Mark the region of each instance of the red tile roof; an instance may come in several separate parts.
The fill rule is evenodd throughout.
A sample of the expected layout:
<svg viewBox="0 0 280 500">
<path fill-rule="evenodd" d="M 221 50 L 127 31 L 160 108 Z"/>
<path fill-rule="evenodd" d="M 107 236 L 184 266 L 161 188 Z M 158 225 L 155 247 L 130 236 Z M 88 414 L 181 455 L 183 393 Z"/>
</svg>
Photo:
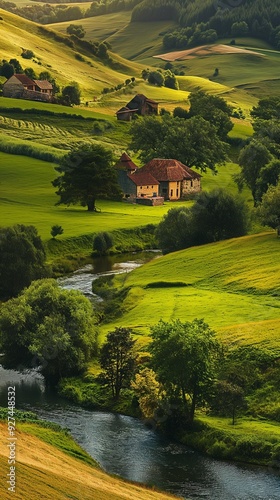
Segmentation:
<svg viewBox="0 0 280 500">
<path fill-rule="evenodd" d="M 118 162 L 116 163 L 115 168 L 129 170 L 137 170 L 138 168 L 127 154 L 127 153 L 124 152 L 121 156 Z"/>
<path fill-rule="evenodd" d="M 24 74 L 16 74 L 12 75 L 15 76 L 23 85 L 28 86 L 32 85 L 32 86 L 36 85 L 34 83 L 34 81 Z"/>
<path fill-rule="evenodd" d="M 49 81 L 45 80 L 34 80 L 35 84 L 41 89 L 48 90 L 52 90 L 53 88 L 53 86 Z"/>
<path fill-rule="evenodd" d="M 141 168 L 141 172 L 149 173 L 153 176 L 159 181 L 166 181 L 173 182 L 185 180 L 200 179 L 201 175 L 196 172 L 185 165 L 179 161 L 174 159 L 153 159 Z"/>
<path fill-rule="evenodd" d="M 128 178 L 136 185 L 138 186 L 159 185 L 159 182 L 149 173 L 141 172 L 142 168 L 141 170 L 131 174 L 128 174 Z"/>
</svg>

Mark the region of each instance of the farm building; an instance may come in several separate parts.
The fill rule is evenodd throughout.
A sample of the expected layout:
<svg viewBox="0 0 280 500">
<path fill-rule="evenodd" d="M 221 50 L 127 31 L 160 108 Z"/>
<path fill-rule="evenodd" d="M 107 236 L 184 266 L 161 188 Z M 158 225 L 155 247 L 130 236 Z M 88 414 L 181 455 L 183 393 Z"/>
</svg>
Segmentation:
<svg viewBox="0 0 280 500">
<path fill-rule="evenodd" d="M 144 94 L 137 94 L 130 102 L 126 104 L 126 106 L 117 111 L 116 115 L 118 120 L 128 121 L 132 120 L 135 113 L 142 116 L 147 115 L 158 115 L 158 103 L 152 100 L 147 98 Z"/>
<path fill-rule="evenodd" d="M 31 100 L 42 101 L 51 101 L 53 97 L 53 87 L 51 83 L 46 80 L 33 80 L 24 74 L 13 74 L 3 85 L 3 96 L 6 97 L 18 98 Z"/>
<path fill-rule="evenodd" d="M 118 171 L 118 181 L 125 199 L 131 201 L 137 201 L 137 198 L 154 198 L 158 197 L 162 200 L 177 200 L 186 197 L 190 194 L 200 192 L 201 188 L 201 175 L 188 167 L 177 160 L 171 159 L 153 159 L 141 168 L 138 168 L 126 153 L 123 153 L 115 167 Z"/>
<path fill-rule="evenodd" d="M 165 199 L 172 200 L 177 200 L 186 197 L 191 194 L 201 192 L 201 175 L 196 172 L 177 160 L 173 159 L 153 159 L 141 168 L 141 172 L 151 174 L 159 183 L 159 196 L 161 196 Z"/>
</svg>

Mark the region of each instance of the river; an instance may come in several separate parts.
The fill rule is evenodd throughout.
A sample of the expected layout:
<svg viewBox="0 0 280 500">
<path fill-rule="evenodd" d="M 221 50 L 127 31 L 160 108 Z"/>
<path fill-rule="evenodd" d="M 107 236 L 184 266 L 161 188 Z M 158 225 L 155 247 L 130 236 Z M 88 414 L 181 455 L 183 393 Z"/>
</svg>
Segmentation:
<svg viewBox="0 0 280 500">
<path fill-rule="evenodd" d="M 41 376 L 35 372 L 20 374 L 14 371 L 4 370 L 0 365 L 0 406 L 7 407 L 7 385 L 16 385 L 16 408 L 35 411 L 40 418 L 55 422 L 68 429 L 76 440 L 107 472 L 116 474 L 127 479 L 153 485 L 187 499 L 198 500 L 280 500 L 280 478 L 276 471 L 265 468 L 214 460 L 188 448 L 170 441 L 147 427 L 139 420 L 130 417 L 102 411 L 90 411 L 75 405 L 46 390 Z M 131 256 L 125 264 L 115 259 L 106 262 L 101 260 L 103 268 L 98 268 L 96 263 L 60 280 L 62 286 L 81 289 L 87 295 L 91 295 L 91 280 L 103 273 L 127 271 L 140 265 L 147 256 Z"/>
</svg>

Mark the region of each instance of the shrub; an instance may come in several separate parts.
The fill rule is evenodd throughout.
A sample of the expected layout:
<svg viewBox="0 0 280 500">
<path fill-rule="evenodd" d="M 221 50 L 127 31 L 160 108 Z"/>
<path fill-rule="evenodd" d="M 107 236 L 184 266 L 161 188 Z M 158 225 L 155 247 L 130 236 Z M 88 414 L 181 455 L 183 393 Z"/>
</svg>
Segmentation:
<svg viewBox="0 0 280 500">
<path fill-rule="evenodd" d="M 35 55 L 33 51 L 28 49 L 24 49 L 21 55 L 24 59 L 31 59 L 35 57 Z"/>
<path fill-rule="evenodd" d="M 94 237 L 93 242 L 93 250 L 97 252 L 100 255 L 105 255 L 107 254 L 109 249 L 113 246 L 113 239 L 111 235 L 107 232 L 100 232 Z"/>
<path fill-rule="evenodd" d="M 272 444 L 266 441 L 261 441 L 257 438 L 248 436 L 240 439 L 236 443 L 235 452 L 237 456 L 240 456 L 246 458 L 251 457 L 249 458 L 266 459 L 271 457 Z"/>
<path fill-rule="evenodd" d="M 63 230 L 62 226 L 58 225 L 55 225 L 51 227 L 51 236 L 54 238 L 59 235 L 63 234 L 64 230 Z"/>
</svg>

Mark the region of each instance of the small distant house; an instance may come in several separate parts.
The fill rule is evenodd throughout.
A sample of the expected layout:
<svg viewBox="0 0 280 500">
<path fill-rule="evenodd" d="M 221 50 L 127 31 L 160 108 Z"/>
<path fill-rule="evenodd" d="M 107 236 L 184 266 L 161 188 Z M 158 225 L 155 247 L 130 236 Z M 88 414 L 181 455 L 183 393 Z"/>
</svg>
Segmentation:
<svg viewBox="0 0 280 500">
<path fill-rule="evenodd" d="M 3 85 L 3 96 L 8 97 L 42 101 L 51 101 L 53 97 L 53 87 L 51 83 L 46 80 L 33 80 L 24 74 L 13 74 Z"/>
<path fill-rule="evenodd" d="M 141 94 L 137 94 L 130 102 L 126 104 L 126 106 L 117 111 L 116 115 L 118 120 L 131 121 L 135 113 L 142 116 L 147 115 L 158 115 L 158 103 L 155 101 L 146 97 L 145 95 Z"/>
<path fill-rule="evenodd" d="M 163 197 L 166 200 L 177 200 L 186 197 L 191 194 L 201 192 L 201 175 L 196 172 L 177 160 L 173 159 L 153 159 L 141 168 L 141 172 L 151 174 L 159 183 L 159 196 Z"/>
</svg>

